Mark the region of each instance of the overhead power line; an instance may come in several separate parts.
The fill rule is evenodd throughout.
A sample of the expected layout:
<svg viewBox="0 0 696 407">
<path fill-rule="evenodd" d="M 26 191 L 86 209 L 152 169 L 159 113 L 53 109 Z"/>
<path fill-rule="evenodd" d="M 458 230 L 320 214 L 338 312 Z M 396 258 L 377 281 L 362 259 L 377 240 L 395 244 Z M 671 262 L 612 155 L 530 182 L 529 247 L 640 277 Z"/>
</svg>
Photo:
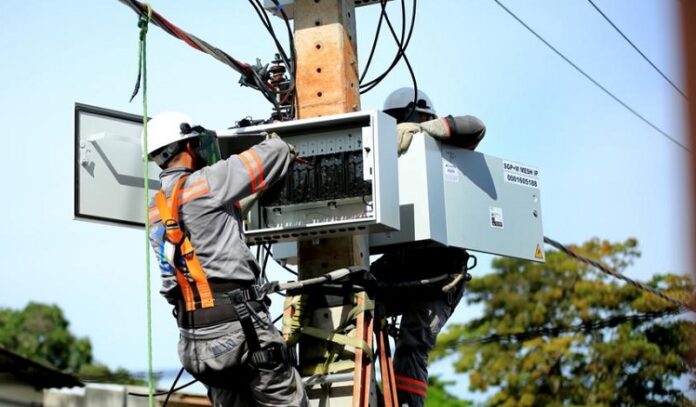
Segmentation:
<svg viewBox="0 0 696 407">
<path fill-rule="evenodd" d="M 544 238 L 544 242 L 561 251 L 567 255 L 575 259 L 598 269 L 604 273 L 628 283 L 638 289 L 652 294 L 678 307 L 683 310 L 696 311 L 694 307 L 680 300 L 667 295 L 660 291 L 644 284 L 631 279 L 617 271 L 612 269 L 608 266 L 598 261 L 578 254 L 564 245 L 556 241 L 545 236 Z"/>
<path fill-rule="evenodd" d="M 272 88 L 265 82 L 257 68 L 234 58 L 225 52 L 203 40 L 193 35 L 188 33 L 170 22 L 155 10 L 150 9 L 148 5 L 137 0 L 117 0 L 129 7 L 141 17 L 147 17 L 151 10 L 151 22 L 161 28 L 167 33 L 176 38 L 184 42 L 191 47 L 201 52 L 208 54 L 236 71 L 242 75 L 241 83 L 261 92 L 268 101 L 277 106 Z"/>
<path fill-rule="evenodd" d="M 492 0 L 497 4 L 554 52 L 595 85 L 630 112 L 663 136 L 686 151 L 691 152 L 689 148 L 661 129 L 632 108 L 593 78 L 552 45 L 528 25 L 514 13 L 506 7 L 498 0 Z"/>
<path fill-rule="evenodd" d="M 685 93 L 664 74 L 643 52 L 627 37 L 597 5 L 591 0 L 587 0 L 592 6 L 633 48 L 637 52 L 677 91 L 687 100 L 689 100 Z"/>
<path fill-rule="evenodd" d="M 468 345 L 495 343 L 517 343 L 544 336 L 557 337 L 563 334 L 574 333 L 588 333 L 599 330 L 610 328 L 614 328 L 625 323 L 630 323 L 636 326 L 642 325 L 643 323 L 660 318 L 678 315 L 683 311 L 671 309 L 661 311 L 628 315 L 619 315 L 603 319 L 579 323 L 577 324 L 564 327 L 557 326 L 553 327 L 539 327 L 520 332 L 505 334 L 492 334 L 475 338 L 466 338 L 455 341 L 450 347 L 456 347 Z"/>
</svg>

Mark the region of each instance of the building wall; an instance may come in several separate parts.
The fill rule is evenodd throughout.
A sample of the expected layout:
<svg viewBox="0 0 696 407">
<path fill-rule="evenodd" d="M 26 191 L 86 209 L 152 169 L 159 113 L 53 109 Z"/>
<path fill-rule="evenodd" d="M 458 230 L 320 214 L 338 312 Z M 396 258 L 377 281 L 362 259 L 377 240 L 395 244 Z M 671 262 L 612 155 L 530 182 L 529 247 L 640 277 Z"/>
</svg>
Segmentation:
<svg viewBox="0 0 696 407">
<path fill-rule="evenodd" d="M 12 375 L 6 374 L 0 374 L 0 407 L 16 407 L 22 404 L 29 406 L 32 402 L 37 405 L 41 403 L 43 398 L 43 394 L 41 390 L 37 390 L 31 386 L 16 380 Z"/>
</svg>

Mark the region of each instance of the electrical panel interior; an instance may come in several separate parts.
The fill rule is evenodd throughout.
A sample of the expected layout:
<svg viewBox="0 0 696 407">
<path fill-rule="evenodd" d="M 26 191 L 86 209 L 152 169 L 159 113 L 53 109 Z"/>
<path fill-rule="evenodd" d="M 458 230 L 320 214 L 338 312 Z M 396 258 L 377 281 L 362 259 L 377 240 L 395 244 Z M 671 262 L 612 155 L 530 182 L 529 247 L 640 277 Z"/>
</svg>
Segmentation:
<svg viewBox="0 0 696 407">
<path fill-rule="evenodd" d="M 365 233 L 399 229 L 396 140 L 395 122 L 392 118 L 378 111 L 346 114 L 247 127 L 218 132 L 223 156 L 240 152 L 251 144 L 248 135 L 263 132 L 275 132 L 294 147 L 300 158 L 291 165 L 284 180 L 273 186 L 261 196 L 250 212 L 245 224 L 247 241 L 251 243 L 287 241 L 331 236 L 340 234 Z"/>
</svg>

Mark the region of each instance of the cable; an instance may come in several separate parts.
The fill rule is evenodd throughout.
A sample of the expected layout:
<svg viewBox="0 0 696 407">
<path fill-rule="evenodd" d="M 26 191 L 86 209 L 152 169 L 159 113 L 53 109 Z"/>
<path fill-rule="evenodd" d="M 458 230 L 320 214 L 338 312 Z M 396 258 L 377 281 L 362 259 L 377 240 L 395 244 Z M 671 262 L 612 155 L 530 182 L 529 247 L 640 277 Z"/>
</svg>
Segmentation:
<svg viewBox="0 0 696 407">
<path fill-rule="evenodd" d="M 153 396 L 161 396 L 169 394 L 170 392 L 173 393 L 177 392 L 194 384 L 199 380 L 195 379 L 187 383 L 171 390 L 154 393 Z M 137 397 L 144 397 L 148 396 L 147 394 L 128 392 L 128 396 L 129 395 Z"/>
<path fill-rule="evenodd" d="M 169 391 L 167 394 L 162 406 L 166 407 L 169 400 L 171 396 L 174 392 L 174 389 L 177 383 L 184 371 L 184 370 L 183 366 L 179 371 L 174 381 L 171 386 Z"/>
<path fill-rule="evenodd" d="M 522 20 L 498 0 L 492 0 L 502 8 L 516 20 L 554 52 L 590 81 L 622 106 L 641 120 L 663 136 L 686 151 L 691 153 L 691 150 L 664 131 L 651 122 L 616 96 L 579 67 L 563 54 L 542 37 Z"/>
<path fill-rule="evenodd" d="M 413 7 L 409 31 L 407 37 L 405 33 L 406 20 L 405 13 L 405 1 L 402 0 L 401 4 L 402 14 L 402 37 L 399 39 L 386 11 L 386 2 L 382 2 L 382 15 L 386 21 L 395 40 L 399 48 L 397 54 L 387 70 L 376 78 L 366 83 L 361 83 L 361 94 L 367 93 L 379 84 L 391 71 L 398 63 L 402 56 L 405 56 L 405 52 L 411 40 L 415 25 L 417 5 L 417 0 L 413 0 Z"/>
<path fill-rule="evenodd" d="M 298 276 L 298 272 L 295 271 L 291 269 L 285 265 L 280 262 L 279 260 L 274 257 L 272 253 L 270 253 L 271 258 L 281 267 L 290 273 L 296 276 Z"/>
<path fill-rule="evenodd" d="M 287 66 L 291 66 L 286 52 L 284 48 L 280 43 L 274 30 L 269 17 L 265 9 L 261 4 L 259 0 L 248 0 L 252 6 L 259 17 L 262 23 L 272 38 L 280 55 Z"/>
<path fill-rule="evenodd" d="M 372 61 L 376 48 L 380 34 L 382 25 L 384 18 L 385 13 L 384 12 L 384 5 L 386 4 L 386 0 L 382 0 L 382 11 L 380 14 L 373 42 L 367 62 L 362 74 L 360 74 L 359 82 L 361 85 L 368 71 Z"/>
<path fill-rule="evenodd" d="M 387 70 L 374 79 L 366 83 L 360 83 L 360 87 L 363 88 L 367 87 L 379 82 L 386 77 L 389 72 L 394 68 L 401 58 L 404 41 L 404 36 L 403 32 L 406 26 L 405 13 L 405 0 L 401 1 L 402 20 L 401 24 L 402 28 L 402 34 L 400 38 L 396 40 L 398 48 L 397 47 L 397 52 Z M 386 0 L 381 0 L 381 11 L 380 18 L 384 18 L 388 23 L 393 36 L 396 36 L 394 28 L 390 23 L 389 17 L 386 11 Z"/>
<path fill-rule="evenodd" d="M 268 283 L 267 273 L 266 270 L 269 258 L 270 257 L 272 244 L 267 244 L 269 245 L 264 246 L 265 254 L 263 262 L 262 271 L 263 279 L 264 283 Z"/>
<path fill-rule="evenodd" d="M 275 94 L 279 95 L 276 106 L 276 112 L 279 118 L 284 118 L 280 108 L 287 104 L 289 98 L 294 98 L 290 102 L 290 108 L 288 114 L 289 118 L 293 118 L 295 113 L 295 103 L 294 96 L 296 65 L 296 54 L 294 44 L 294 38 L 287 15 L 277 0 L 272 0 L 283 17 L 287 30 L 291 53 L 289 58 L 285 49 L 280 43 L 267 12 L 259 0 L 248 0 L 252 6 L 266 29 L 271 36 L 277 48 L 279 57 L 283 62 L 289 71 L 290 78 L 290 82 L 287 89 L 273 90 Z"/>
<path fill-rule="evenodd" d="M 677 91 L 688 101 L 688 98 L 683 91 L 670 80 L 649 58 L 627 37 L 596 4 L 591 0 L 587 0 L 592 6 L 633 48 L 637 52 Z"/>
<path fill-rule="evenodd" d="M 597 320 L 590 322 L 585 322 L 565 327 L 556 327 L 538 328 L 516 333 L 504 334 L 492 334 L 476 338 L 472 338 L 459 340 L 451 344 L 450 347 L 455 347 L 478 344 L 499 343 L 503 342 L 507 343 L 520 342 L 543 336 L 557 337 L 565 333 L 573 333 L 582 332 L 587 333 L 601 329 L 612 328 L 628 322 L 637 325 L 659 318 L 677 315 L 685 311 L 672 309 L 655 312 L 627 315 L 620 315 L 604 319 Z"/>
<path fill-rule="evenodd" d="M 650 287 L 642 283 L 635 281 L 612 269 L 606 265 L 598 261 L 580 255 L 574 252 L 562 244 L 545 236 L 543 241 L 546 243 L 575 259 L 586 264 L 590 265 L 611 276 L 617 278 L 626 282 L 638 289 L 653 294 L 670 303 L 684 310 L 689 310 L 696 313 L 696 309 L 688 304 L 665 294 L 659 290 Z"/>
<path fill-rule="evenodd" d="M 292 97 L 293 99 L 291 104 L 290 117 L 291 121 L 295 117 L 297 100 L 296 101 L 295 83 L 297 64 L 297 58 L 294 37 L 294 33 L 290 25 L 289 19 L 282 6 L 277 0 L 272 0 L 277 9 L 279 10 L 284 21 L 288 35 L 288 38 L 290 49 L 291 66 L 289 67 L 291 71 L 291 82 L 286 94 L 286 98 L 281 102 L 287 102 L 287 97 Z"/>
<path fill-rule="evenodd" d="M 257 69 L 262 70 L 259 66 L 255 68 L 248 64 L 237 60 L 228 54 L 197 37 L 184 31 L 167 20 L 161 15 L 152 9 L 152 18 L 151 22 L 163 29 L 167 33 L 183 41 L 193 48 L 212 56 L 230 67 L 242 75 L 240 82 L 244 85 L 260 91 L 269 102 L 277 106 L 274 98 L 273 91 L 265 81 L 261 78 Z M 142 3 L 136 0 L 118 0 L 122 3 L 128 6 L 142 17 L 147 15 L 149 7 Z"/>
</svg>

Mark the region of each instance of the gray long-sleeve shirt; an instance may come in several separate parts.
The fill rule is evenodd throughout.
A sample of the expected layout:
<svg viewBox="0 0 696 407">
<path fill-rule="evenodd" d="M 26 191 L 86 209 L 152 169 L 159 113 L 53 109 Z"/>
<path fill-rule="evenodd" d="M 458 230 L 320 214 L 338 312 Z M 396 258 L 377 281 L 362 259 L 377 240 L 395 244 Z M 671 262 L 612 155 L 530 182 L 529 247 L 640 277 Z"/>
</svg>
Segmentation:
<svg viewBox="0 0 696 407">
<path fill-rule="evenodd" d="M 168 168 L 160 174 L 163 189 L 168 200 L 176 183 L 181 176 L 190 175 L 180 190 L 180 222 L 190 234 L 191 242 L 207 277 L 239 282 L 253 282 L 259 271 L 259 266 L 245 243 L 238 201 L 255 192 L 264 190 L 285 175 L 291 160 L 287 144 L 277 137 L 263 142 L 238 155 L 234 155 L 213 165 L 194 171 L 183 168 Z M 151 228 L 150 240 L 160 266 L 163 282 L 160 292 L 171 304 L 179 294 L 174 268 L 169 264 L 164 248 L 164 227 L 153 202 L 149 215 Z"/>
</svg>

